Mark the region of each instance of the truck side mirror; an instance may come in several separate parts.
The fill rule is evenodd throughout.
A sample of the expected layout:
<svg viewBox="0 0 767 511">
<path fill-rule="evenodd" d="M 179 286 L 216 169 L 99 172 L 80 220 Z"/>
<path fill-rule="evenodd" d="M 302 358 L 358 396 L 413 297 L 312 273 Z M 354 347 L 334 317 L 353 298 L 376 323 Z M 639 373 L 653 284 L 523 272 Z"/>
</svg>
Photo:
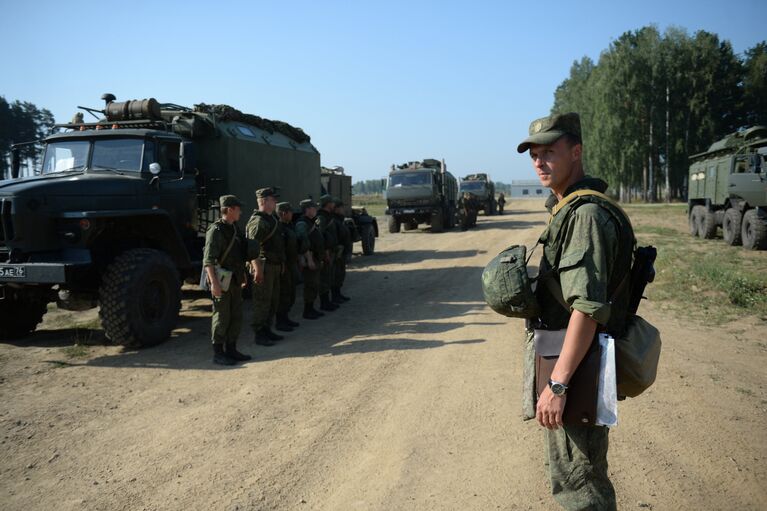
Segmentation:
<svg viewBox="0 0 767 511">
<path fill-rule="evenodd" d="M 20 157 L 19 152 L 17 148 L 12 148 L 12 153 L 11 177 L 12 178 L 18 178 L 20 171 Z"/>
<path fill-rule="evenodd" d="M 194 146 L 192 142 L 182 142 L 179 146 L 179 164 L 182 175 L 193 170 L 195 164 L 194 159 Z"/>
</svg>

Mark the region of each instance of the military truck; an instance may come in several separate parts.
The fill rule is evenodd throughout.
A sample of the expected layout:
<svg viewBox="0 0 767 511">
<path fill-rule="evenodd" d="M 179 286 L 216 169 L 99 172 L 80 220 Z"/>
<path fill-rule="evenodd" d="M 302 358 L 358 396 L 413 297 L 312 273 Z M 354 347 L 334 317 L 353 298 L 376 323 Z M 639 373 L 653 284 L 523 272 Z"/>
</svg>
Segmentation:
<svg viewBox="0 0 767 511">
<path fill-rule="evenodd" d="M 377 219 L 368 214 L 366 208 L 352 208 L 352 177 L 345 174 L 344 168 L 340 166 L 330 167 L 321 167 L 321 176 L 322 192 L 340 198 L 345 205 L 346 220 L 352 234 L 354 242 L 360 242 L 364 255 L 372 255 L 375 250 L 375 241 L 379 234 Z"/>
<path fill-rule="evenodd" d="M 483 211 L 486 216 L 495 214 L 497 210 L 497 206 L 495 196 L 495 190 L 494 183 L 488 177 L 487 173 L 473 173 L 462 178 L 459 187 L 459 193 L 468 192 L 475 196 L 479 203 L 479 207 L 478 211 Z"/>
<path fill-rule="evenodd" d="M 236 193 L 244 203 L 243 223 L 256 206 L 255 189 L 266 186 L 281 186 L 283 199 L 296 203 L 303 198 L 320 196 L 320 154 L 303 131 L 288 124 L 245 114 L 229 106 L 200 104 L 192 108 L 160 103 L 153 99 L 118 102 L 112 94 L 104 94 L 105 109 L 85 108 L 99 120 L 58 125 L 58 132 L 45 138 L 41 171 L 36 175 L 19 178 L 18 148 L 13 152 L 12 177 L 0 182 L 0 338 L 18 338 L 33 331 L 46 313 L 48 302 L 56 301 L 61 308 L 79 310 L 100 305 L 99 313 L 107 338 L 127 346 L 149 346 L 168 338 L 179 315 L 181 281 L 198 282 L 206 227 L 218 217 L 217 198 L 224 193 Z"/>
<path fill-rule="evenodd" d="M 455 177 L 447 171 L 444 160 L 426 159 L 422 161 L 413 161 L 396 166 L 392 164 L 386 189 L 387 208 L 385 212 L 389 216 L 388 225 L 390 234 L 400 232 L 400 226 L 404 225 L 405 230 L 415 230 L 421 222 L 430 225 L 432 232 L 440 232 L 455 227 L 458 185 Z"/>
<path fill-rule="evenodd" d="M 688 211 L 690 234 L 711 240 L 716 236 L 718 227 L 722 227 L 724 240 L 731 245 L 742 245 L 749 249 L 767 249 L 767 166 L 765 162 L 767 155 L 767 126 L 756 126 L 749 129 L 733 133 L 711 145 L 707 151 L 692 156 L 689 172 Z"/>
</svg>

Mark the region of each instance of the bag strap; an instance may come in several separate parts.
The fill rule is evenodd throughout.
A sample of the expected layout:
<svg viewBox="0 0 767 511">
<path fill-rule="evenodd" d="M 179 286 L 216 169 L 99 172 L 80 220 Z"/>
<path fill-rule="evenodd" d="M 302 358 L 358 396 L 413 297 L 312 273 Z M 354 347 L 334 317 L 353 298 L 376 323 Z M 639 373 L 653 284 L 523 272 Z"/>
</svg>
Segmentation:
<svg viewBox="0 0 767 511">
<path fill-rule="evenodd" d="M 273 236 L 277 229 L 279 224 L 278 223 L 279 221 L 275 219 L 275 224 L 271 232 L 267 235 L 265 239 L 260 242 L 260 243 L 264 244 L 265 243 Z"/>
<path fill-rule="evenodd" d="M 220 260 L 220 264 L 221 264 L 225 261 L 229 254 L 234 244 L 235 240 L 237 236 L 237 228 L 235 224 L 232 224 L 234 231 L 233 235 L 228 246 Z"/>
<path fill-rule="evenodd" d="M 609 203 L 621 212 L 627 220 L 629 218 L 623 209 L 615 200 L 604 194 L 595 190 L 587 189 L 580 189 L 570 193 L 557 203 L 552 209 L 551 216 L 555 216 L 564 206 L 576 199 L 583 196 L 595 196 L 600 198 Z"/>
</svg>

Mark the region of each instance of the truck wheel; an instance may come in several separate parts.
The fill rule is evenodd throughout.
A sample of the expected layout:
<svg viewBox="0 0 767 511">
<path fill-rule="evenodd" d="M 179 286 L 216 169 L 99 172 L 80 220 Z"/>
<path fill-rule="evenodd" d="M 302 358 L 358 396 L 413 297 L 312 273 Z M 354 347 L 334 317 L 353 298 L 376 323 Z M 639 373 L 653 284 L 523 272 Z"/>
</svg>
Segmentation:
<svg viewBox="0 0 767 511">
<path fill-rule="evenodd" d="M 701 207 L 696 205 L 692 207 L 689 216 L 689 231 L 691 235 L 695 237 L 699 236 L 699 214 Z"/>
<path fill-rule="evenodd" d="M 728 208 L 725 213 L 722 226 L 723 228 L 723 237 L 725 241 L 728 244 L 732 246 L 740 245 L 742 242 L 741 233 L 742 215 L 736 208 Z"/>
<path fill-rule="evenodd" d="M 741 231 L 742 243 L 744 247 L 753 250 L 762 250 L 767 249 L 767 222 L 759 217 L 756 209 L 750 209 L 743 216 Z"/>
<path fill-rule="evenodd" d="M 705 208 L 702 212 L 700 234 L 702 238 L 709 239 L 713 239 L 716 237 L 717 229 L 716 213 Z"/>
<path fill-rule="evenodd" d="M 375 233 L 374 228 L 372 224 L 365 224 L 361 226 L 361 243 L 364 256 L 365 255 L 370 255 L 374 254 L 375 246 Z"/>
<path fill-rule="evenodd" d="M 5 287 L 5 297 L 0 300 L 0 317 L 4 318 L 0 325 L 0 340 L 10 340 L 25 337 L 34 331 L 47 311 L 47 301 L 38 293 L 32 292 L 28 289 L 17 289 Z"/>
<path fill-rule="evenodd" d="M 400 221 L 395 218 L 396 217 L 391 216 L 388 220 L 388 228 L 390 233 L 398 233 L 400 230 Z"/>
<path fill-rule="evenodd" d="M 431 215 L 431 232 L 442 232 L 444 229 L 444 219 L 443 215 L 441 211 Z"/>
<path fill-rule="evenodd" d="M 107 268 L 102 278 L 102 283 L 99 293 L 100 310 L 99 314 L 107 337 L 116 343 L 132 347 L 150 346 L 159 343 L 168 338 L 177 322 L 180 306 L 180 281 L 178 273 L 173 263 L 167 255 L 157 250 L 140 248 L 129 250 L 116 258 Z"/>
</svg>

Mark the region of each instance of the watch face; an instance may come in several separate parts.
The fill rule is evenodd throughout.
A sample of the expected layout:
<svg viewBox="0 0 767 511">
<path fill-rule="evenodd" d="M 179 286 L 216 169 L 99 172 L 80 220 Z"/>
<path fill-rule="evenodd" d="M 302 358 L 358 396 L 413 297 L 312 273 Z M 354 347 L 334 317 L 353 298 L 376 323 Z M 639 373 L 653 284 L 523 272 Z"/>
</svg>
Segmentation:
<svg viewBox="0 0 767 511">
<path fill-rule="evenodd" d="M 566 392 L 566 387 L 563 385 L 559 383 L 552 383 L 551 386 L 552 393 L 556 395 L 562 395 Z"/>
</svg>

